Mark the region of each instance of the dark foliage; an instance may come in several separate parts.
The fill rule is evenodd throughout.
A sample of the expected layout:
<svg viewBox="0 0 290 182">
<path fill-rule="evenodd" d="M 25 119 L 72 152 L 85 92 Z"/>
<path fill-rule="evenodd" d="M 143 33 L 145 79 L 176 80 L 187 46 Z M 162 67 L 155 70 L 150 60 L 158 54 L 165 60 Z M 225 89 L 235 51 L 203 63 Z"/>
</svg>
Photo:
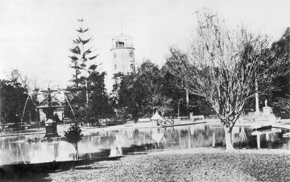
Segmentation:
<svg viewBox="0 0 290 182">
<path fill-rule="evenodd" d="M 67 142 L 68 142 L 74 145 L 75 147 L 80 140 L 81 142 L 81 140 L 83 136 L 82 131 L 78 125 L 73 125 L 69 127 L 68 131 L 65 131 L 64 135 Z"/>
<path fill-rule="evenodd" d="M 73 40 L 74 45 L 75 47 L 69 50 L 73 54 L 73 56 L 69 56 L 71 59 L 71 63 L 70 67 L 74 69 L 75 71 L 73 78 L 71 81 L 75 84 L 75 87 L 78 87 L 80 85 L 84 86 L 84 84 L 80 78 L 79 78 L 82 72 L 87 72 L 86 66 L 87 67 L 86 63 L 88 60 L 92 60 L 96 58 L 98 56 L 96 55 L 90 55 L 92 52 L 91 48 L 85 48 L 85 45 L 89 43 L 92 39 L 93 38 L 85 39 L 84 40 L 84 36 L 88 29 L 83 29 L 85 28 L 81 27 L 76 31 L 81 34 L 79 35 L 77 39 Z M 85 20 L 81 20 L 82 23 Z"/>
<path fill-rule="evenodd" d="M 36 106 L 32 97 L 29 97 L 28 93 L 27 92 L 27 88 L 24 88 L 21 84 L 21 83 L 16 80 L 0 80 L 0 102 L 1 118 L 1 122 L 2 124 L 7 123 L 13 123 L 20 122 L 21 120 L 25 121 L 29 121 L 29 119 L 36 119 L 37 115 L 36 110 L 35 111 Z M 24 111 L 25 104 L 26 102 L 26 107 Z"/>
<path fill-rule="evenodd" d="M 78 125 L 76 123 L 75 125 L 71 125 L 68 130 L 64 133 L 65 140 L 73 145 L 75 149 L 76 153 L 76 158 L 78 161 L 78 142 L 81 141 L 81 140 L 83 136 L 82 131 Z"/>
</svg>

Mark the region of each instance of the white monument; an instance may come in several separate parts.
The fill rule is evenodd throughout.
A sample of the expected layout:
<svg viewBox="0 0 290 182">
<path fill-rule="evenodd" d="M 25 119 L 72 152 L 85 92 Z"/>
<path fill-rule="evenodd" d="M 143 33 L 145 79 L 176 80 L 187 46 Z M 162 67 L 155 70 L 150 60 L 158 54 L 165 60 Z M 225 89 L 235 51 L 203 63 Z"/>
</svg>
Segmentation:
<svg viewBox="0 0 290 182">
<path fill-rule="evenodd" d="M 265 107 L 263 107 L 263 115 L 268 116 L 272 114 L 272 108 L 267 105 L 268 102 L 266 98 L 265 103 Z"/>
<path fill-rule="evenodd" d="M 272 122 L 276 122 L 276 118 L 274 114 L 273 115 L 273 111 L 272 108 L 267 105 L 268 101 L 266 99 L 265 101 L 265 107 L 263 107 L 263 116 L 267 118 L 268 121 Z"/>
</svg>

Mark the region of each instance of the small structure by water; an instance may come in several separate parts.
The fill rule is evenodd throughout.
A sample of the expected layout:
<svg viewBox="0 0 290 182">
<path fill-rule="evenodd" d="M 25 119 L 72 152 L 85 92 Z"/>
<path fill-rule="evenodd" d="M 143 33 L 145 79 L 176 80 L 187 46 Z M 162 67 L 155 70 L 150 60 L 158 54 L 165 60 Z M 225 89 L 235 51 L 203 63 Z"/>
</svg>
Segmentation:
<svg viewBox="0 0 290 182">
<path fill-rule="evenodd" d="M 45 114 L 46 117 L 44 118 L 46 119 L 45 124 L 46 132 L 45 137 L 56 137 L 58 136 L 57 129 L 57 123 L 59 120 L 58 115 L 54 112 L 57 110 L 61 108 L 63 111 L 63 106 L 58 102 L 52 100 L 52 98 L 51 93 L 55 91 L 50 89 L 49 87 L 48 90 L 41 91 L 47 94 L 47 96 L 45 100 L 43 101 L 41 105 L 36 108 L 38 109 Z"/>
<path fill-rule="evenodd" d="M 151 121 L 152 119 L 152 125 L 156 125 L 157 126 L 161 125 L 161 123 L 164 119 L 158 114 L 158 111 L 156 111 L 156 113 L 152 116 Z"/>
</svg>

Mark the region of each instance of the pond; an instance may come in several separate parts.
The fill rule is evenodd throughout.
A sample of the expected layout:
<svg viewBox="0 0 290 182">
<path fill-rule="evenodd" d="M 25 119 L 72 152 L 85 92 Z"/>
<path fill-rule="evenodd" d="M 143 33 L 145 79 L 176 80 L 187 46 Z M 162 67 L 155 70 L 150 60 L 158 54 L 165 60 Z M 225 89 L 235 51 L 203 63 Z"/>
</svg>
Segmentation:
<svg viewBox="0 0 290 182">
<path fill-rule="evenodd" d="M 123 155 L 129 155 L 154 152 L 162 150 L 174 150 L 207 147 L 225 147 L 224 135 L 224 131 L 222 127 L 216 127 L 205 124 L 198 124 L 196 125 L 191 125 L 163 128 L 144 128 L 136 129 L 128 128 L 111 131 L 101 130 L 96 132 L 92 132 L 90 136 L 85 136 L 79 144 L 79 149 L 80 157 L 85 158 L 105 157 Z M 6 164 L 25 163 L 38 163 L 56 161 L 62 161 L 73 160 L 75 155 L 75 151 L 73 146 L 65 141 L 61 141 L 27 142 L 36 138 L 43 138 L 45 135 L 22 135 L 14 137 L 0 137 L 0 165 Z M 256 136 L 252 135 L 253 130 L 247 127 L 234 127 L 233 132 L 233 140 L 235 148 L 257 148 L 257 143 Z M 273 149 L 280 148 L 289 149 L 289 140 L 283 139 L 281 130 L 274 130 L 260 136 L 260 147 Z"/>
</svg>

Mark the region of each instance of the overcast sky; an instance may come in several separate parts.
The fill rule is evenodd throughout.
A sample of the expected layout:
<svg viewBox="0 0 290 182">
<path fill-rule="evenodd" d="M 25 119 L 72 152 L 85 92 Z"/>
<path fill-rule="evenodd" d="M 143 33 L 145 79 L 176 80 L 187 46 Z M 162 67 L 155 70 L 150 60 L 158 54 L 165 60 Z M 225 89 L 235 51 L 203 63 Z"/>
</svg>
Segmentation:
<svg viewBox="0 0 290 182">
<path fill-rule="evenodd" d="M 63 88 L 68 84 L 73 70 L 69 68 L 70 60 L 67 56 L 71 55 L 68 49 L 72 47 L 72 40 L 76 38 L 78 34 L 75 30 L 81 25 L 76 19 L 85 18 L 84 27 L 88 27 L 87 38 L 94 36 L 90 44 L 99 56 L 96 60 L 98 63 L 102 62 L 102 68 L 110 74 L 111 54 L 112 38 L 121 33 L 121 23 L 123 28 L 123 33 L 132 37 L 135 49 L 136 63 L 140 64 L 144 58 L 149 59 L 160 66 L 165 62 L 165 57 L 171 45 L 185 48 L 192 31 L 197 23 L 193 14 L 196 10 L 206 7 L 215 11 L 232 26 L 246 24 L 254 31 L 265 33 L 273 37 L 273 41 L 278 40 L 290 25 L 290 1 L 274 0 L 243 0 L 237 1 L 231 0 L 118 0 L 7 0 L 0 0 L 0 78 L 4 78 L 12 69 L 17 69 L 25 75 L 38 79 L 38 83 L 51 81 L 51 85 L 58 85 Z"/>
</svg>

